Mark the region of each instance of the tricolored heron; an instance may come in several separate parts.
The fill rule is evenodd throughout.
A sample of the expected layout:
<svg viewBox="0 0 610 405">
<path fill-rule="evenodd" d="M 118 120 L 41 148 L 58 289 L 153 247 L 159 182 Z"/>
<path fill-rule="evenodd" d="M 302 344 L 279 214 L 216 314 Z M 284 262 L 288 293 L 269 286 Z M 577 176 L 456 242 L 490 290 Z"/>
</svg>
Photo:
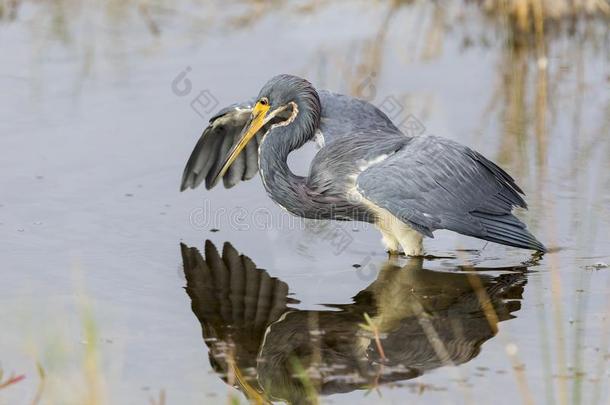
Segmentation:
<svg viewBox="0 0 610 405">
<path fill-rule="evenodd" d="M 545 248 L 511 212 L 514 207 L 526 208 L 522 190 L 504 170 L 472 149 L 450 140 L 434 136 L 405 136 L 383 112 L 368 102 L 328 91 L 318 91 L 307 80 L 291 75 L 277 75 L 265 84 L 256 99 L 225 108 L 212 117 L 188 160 L 182 177 L 181 190 L 197 187 L 204 179 L 208 190 L 222 177 L 226 188 L 253 177 L 259 169 L 264 186 L 271 199 L 292 214 L 305 218 L 366 221 L 377 226 L 390 253 L 398 253 L 401 247 L 406 255 L 418 256 L 423 254 L 423 236 L 433 237 L 433 230 L 444 229 L 506 245 L 546 252 Z M 311 162 L 309 175 L 305 177 L 294 175 L 287 163 L 288 154 L 313 140 L 321 147 Z"/>
</svg>

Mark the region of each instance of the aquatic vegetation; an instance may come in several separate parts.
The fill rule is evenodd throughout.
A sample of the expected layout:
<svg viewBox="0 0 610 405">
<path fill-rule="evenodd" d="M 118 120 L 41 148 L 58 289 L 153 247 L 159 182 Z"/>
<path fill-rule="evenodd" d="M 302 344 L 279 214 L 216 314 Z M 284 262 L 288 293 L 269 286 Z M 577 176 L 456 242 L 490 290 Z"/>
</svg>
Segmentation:
<svg viewBox="0 0 610 405">
<path fill-rule="evenodd" d="M 2 369 L 0 369 L 0 390 L 5 389 L 10 386 L 16 384 L 25 379 L 25 375 L 16 375 L 12 373 L 7 377 L 4 376 L 4 373 Z"/>
</svg>

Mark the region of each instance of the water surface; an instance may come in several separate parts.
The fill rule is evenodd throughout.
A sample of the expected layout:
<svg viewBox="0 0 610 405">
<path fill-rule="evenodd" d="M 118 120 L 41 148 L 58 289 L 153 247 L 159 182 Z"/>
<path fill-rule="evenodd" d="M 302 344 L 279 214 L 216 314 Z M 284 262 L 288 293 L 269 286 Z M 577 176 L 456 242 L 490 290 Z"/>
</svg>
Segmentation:
<svg viewBox="0 0 610 405">
<path fill-rule="evenodd" d="M 0 286 L 0 365 L 5 374 L 25 375 L 25 379 L 0 391 L 1 404 L 30 403 L 39 385 L 37 363 L 46 371 L 41 403 L 144 403 L 164 392 L 167 404 L 246 402 L 246 397 L 300 401 L 322 394 L 321 402 L 346 403 L 607 403 L 609 378 L 610 264 L 610 141 L 610 78 L 607 24 L 577 25 L 571 32 L 559 30 L 540 44 L 507 44 L 508 31 L 472 3 L 436 6 L 422 2 L 394 4 L 359 2 L 296 4 L 275 1 L 273 7 L 245 1 L 227 7 L 215 2 L 73 4 L 22 2 L 13 13 L 4 11 L 0 26 L 0 106 L 0 236 L 4 278 Z M 540 260 L 529 253 L 440 231 L 425 246 L 441 260 L 388 261 L 375 230 L 359 224 L 313 224 L 291 218 L 267 198 L 258 177 L 229 190 L 177 192 L 183 166 L 212 109 L 254 96 L 267 79 L 280 72 L 308 77 L 316 86 L 363 97 L 384 109 L 405 130 L 448 137 L 477 149 L 509 171 L 526 192 L 530 209 L 517 214 L 552 251 Z M 247 283 L 218 285 L 205 276 L 206 240 L 221 251 L 226 241 L 243 257 L 240 273 L 225 265 L 224 275 L 241 274 L 239 280 L 265 279 L 274 288 L 246 290 Z M 312 148 L 290 157 L 295 172 L 305 173 Z M 184 289 L 197 276 L 203 277 L 194 289 Z M 367 328 L 365 312 L 378 330 Z"/>
</svg>

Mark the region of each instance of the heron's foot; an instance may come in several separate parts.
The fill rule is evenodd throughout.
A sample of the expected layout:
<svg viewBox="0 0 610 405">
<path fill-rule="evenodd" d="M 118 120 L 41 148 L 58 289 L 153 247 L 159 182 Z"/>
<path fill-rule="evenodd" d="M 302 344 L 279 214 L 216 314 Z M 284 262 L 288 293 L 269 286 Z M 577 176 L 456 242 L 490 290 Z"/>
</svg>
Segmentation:
<svg viewBox="0 0 610 405">
<path fill-rule="evenodd" d="M 389 259 L 393 259 L 397 258 L 401 256 L 401 252 L 397 250 L 389 249 L 385 251 L 388 253 L 388 257 Z"/>
<path fill-rule="evenodd" d="M 449 255 L 441 255 L 429 254 L 422 250 L 418 251 L 409 253 L 403 253 L 403 257 L 404 256 L 408 258 L 417 258 L 427 260 L 448 259 L 455 259 L 456 257 L 457 256 Z"/>
<path fill-rule="evenodd" d="M 417 245 L 404 250 L 404 255 L 408 257 L 415 258 L 421 258 L 426 256 L 425 252 L 422 245 Z"/>
<path fill-rule="evenodd" d="M 457 257 L 453 256 L 440 256 L 429 254 L 424 254 L 417 256 L 412 256 L 414 257 L 423 258 L 421 259 L 429 260 L 448 259 L 454 259 Z"/>
<path fill-rule="evenodd" d="M 414 258 L 431 259 L 449 258 L 453 258 L 455 257 L 449 256 L 438 256 L 426 254 L 423 252 L 419 254 L 412 253 L 408 254 L 401 251 L 395 250 L 385 250 L 388 254 L 388 258 L 389 258 L 393 259 L 402 257 L 405 258 Z"/>
</svg>

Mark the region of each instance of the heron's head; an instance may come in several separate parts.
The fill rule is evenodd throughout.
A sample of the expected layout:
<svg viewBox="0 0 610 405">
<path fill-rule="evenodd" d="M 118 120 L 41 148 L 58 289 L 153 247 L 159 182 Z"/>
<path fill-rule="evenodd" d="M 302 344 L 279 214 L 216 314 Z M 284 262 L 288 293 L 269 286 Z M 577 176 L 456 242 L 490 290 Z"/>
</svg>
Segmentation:
<svg viewBox="0 0 610 405">
<path fill-rule="evenodd" d="M 297 76 L 283 74 L 274 77 L 265 84 L 259 93 L 250 118 L 244 127 L 238 140 L 230 150 L 215 176 L 214 181 L 223 176 L 245 146 L 261 131 L 264 137 L 278 127 L 286 127 L 287 131 L 283 131 L 282 138 L 283 145 L 290 151 L 300 147 L 313 137 L 320 121 L 321 107 L 318 93 L 310 82 Z"/>
</svg>

